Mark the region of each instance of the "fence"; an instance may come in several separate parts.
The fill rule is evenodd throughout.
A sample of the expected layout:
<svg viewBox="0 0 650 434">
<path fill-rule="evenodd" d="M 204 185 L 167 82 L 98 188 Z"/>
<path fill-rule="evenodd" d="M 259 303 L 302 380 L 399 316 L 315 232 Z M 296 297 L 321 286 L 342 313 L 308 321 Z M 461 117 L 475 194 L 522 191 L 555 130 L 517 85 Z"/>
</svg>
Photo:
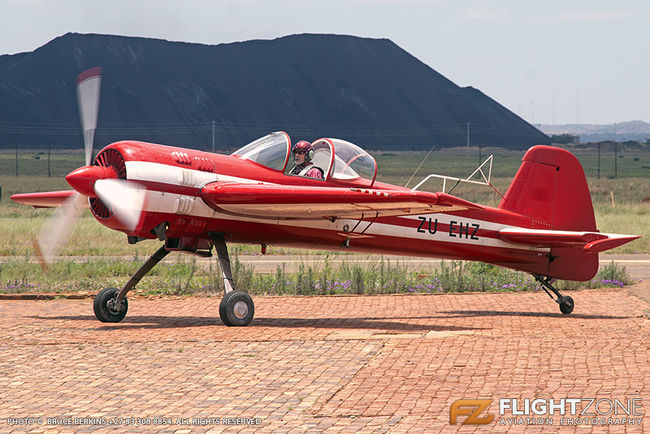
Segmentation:
<svg viewBox="0 0 650 434">
<path fill-rule="evenodd" d="M 0 176 L 29 176 L 52 177 L 61 177 L 73 170 L 84 165 L 84 154 L 83 150 L 73 150 L 27 149 L 16 148 L 7 151 L 7 149 L 0 151 Z"/>
<path fill-rule="evenodd" d="M 609 142 L 587 146 L 566 147 L 578 157 L 588 177 L 613 179 L 623 177 L 650 177 L 650 148 L 642 146 L 627 146 L 620 143 Z M 84 165 L 84 150 L 60 150 L 25 148 L 16 147 L 11 149 L 0 150 L 0 176 L 20 176 L 63 177 L 71 171 Z M 485 159 L 491 152 L 496 154 L 495 166 L 503 176 L 514 175 L 524 151 L 498 148 L 483 148 L 473 147 L 469 149 L 471 155 L 467 160 L 468 167 L 462 169 L 461 174 L 477 166 L 480 158 Z M 389 156 L 388 161 L 382 161 L 379 170 L 390 168 L 392 158 L 407 161 L 404 165 L 404 176 L 409 176 L 418 164 L 412 165 L 408 161 L 420 161 L 428 153 L 424 151 L 414 151 L 407 154 L 403 151 L 379 150 L 372 153 Z M 435 158 L 440 160 L 460 158 L 466 155 L 467 150 L 463 148 L 454 148 L 457 152 L 444 148 L 435 153 Z M 394 169 L 401 166 L 397 164 Z"/>
</svg>

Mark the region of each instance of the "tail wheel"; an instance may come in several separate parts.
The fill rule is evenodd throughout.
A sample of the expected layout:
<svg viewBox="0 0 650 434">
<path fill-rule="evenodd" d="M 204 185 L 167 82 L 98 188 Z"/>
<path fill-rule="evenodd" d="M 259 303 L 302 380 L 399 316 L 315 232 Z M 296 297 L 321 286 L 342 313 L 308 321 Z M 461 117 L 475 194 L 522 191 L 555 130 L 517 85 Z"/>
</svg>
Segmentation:
<svg viewBox="0 0 650 434">
<path fill-rule="evenodd" d="M 564 314 L 569 314 L 573 311 L 574 307 L 574 302 L 571 296 L 563 296 L 558 300 L 561 312 Z"/>
</svg>

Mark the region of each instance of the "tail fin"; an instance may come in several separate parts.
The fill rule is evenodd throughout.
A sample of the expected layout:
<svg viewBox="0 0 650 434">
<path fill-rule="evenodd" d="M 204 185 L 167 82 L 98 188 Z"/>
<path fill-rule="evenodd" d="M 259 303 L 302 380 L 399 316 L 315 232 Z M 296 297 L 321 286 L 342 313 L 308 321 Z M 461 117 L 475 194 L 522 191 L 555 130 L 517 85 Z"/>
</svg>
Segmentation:
<svg viewBox="0 0 650 434">
<path fill-rule="evenodd" d="M 565 150 L 548 146 L 536 146 L 529 149 L 522 159 L 522 164 L 498 208 L 519 213 L 531 217 L 534 223 L 533 228 L 578 231 L 596 231 L 596 224 L 590 194 L 582 166 L 574 155 Z"/>
<path fill-rule="evenodd" d="M 546 146 L 536 146 L 529 149 L 522 159 L 522 163 L 498 208 L 525 215 L 531 218 L 532 228 L 537 229 L 568 231 L 596 231 L 596 224 L 590 194 L 582 166 L 573 154 L 563 149 Z M 572 280 L 590 280 L 598 271 L 598 254 L 586 252 L 583 248 L 563 247 L 552 247 L 548 261 L 529 265 L 527 271 L 557 278 Z"/>
<path fill-rule="evenodd" d="M 525 264 L 500 264 L 525 271 L 555 278 L 583 281 L 591 279 L 598 271 L 598 252 L 610 249 L 639 238 L 635 235 L 604 234 L 597 231 L 591 198 L 583 169 L 576 157 L 568 151 L 548 146 L 536 146 L 528 150 L 518 171 L 498 208 L 527 216 L 532 220 L 529 228 L 505 228 L 499 231 L 499 238 L 512 242 L 533 246 L 550 248 L 550 254 Z"/>
</svg>

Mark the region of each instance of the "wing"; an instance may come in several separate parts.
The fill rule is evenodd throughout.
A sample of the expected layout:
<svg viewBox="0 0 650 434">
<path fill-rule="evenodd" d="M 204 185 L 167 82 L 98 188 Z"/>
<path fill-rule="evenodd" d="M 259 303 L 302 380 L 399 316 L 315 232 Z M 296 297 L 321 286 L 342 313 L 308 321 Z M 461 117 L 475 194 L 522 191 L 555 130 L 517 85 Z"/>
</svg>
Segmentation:
<svg viewBox="0 0 650 434">
<path fill-rule="evenodd" d="M 610 234 L 595 232 L 562 231 L 548 230 L 541 230 L 518 228 L 506 228 L 498 231 L 498 238 L 513 243 L 542 247 L 581 247 L 588 252 L 599 252 L 611 249 L 639 238 L 641 236 L 616 234 Z"/>
<path fill-rule="evenodd" d="M 358 218 L 380 216 L 388 216 L 455 211 L 482 207 L 446 194 L 406 190 L 387 190 L 352 188 L 290 186 L 271 184 L 246 184 L 215 182 L 203 186 L 200 195 L 209 206 L 218 211 L 230 214 L 257 218 L 284 219 Z"/>
<path fill-rule="evenodd" d="M 46 208 L 62 206 L 65 201 L 70 197 L 75 194 L 75 190 L 69 190 L 65 191 L 42 192 L 34 193 L 15 194 L 11 196 L 11 200 L 15 202 L 32 206 L 36 208 Z"/>
</svg>

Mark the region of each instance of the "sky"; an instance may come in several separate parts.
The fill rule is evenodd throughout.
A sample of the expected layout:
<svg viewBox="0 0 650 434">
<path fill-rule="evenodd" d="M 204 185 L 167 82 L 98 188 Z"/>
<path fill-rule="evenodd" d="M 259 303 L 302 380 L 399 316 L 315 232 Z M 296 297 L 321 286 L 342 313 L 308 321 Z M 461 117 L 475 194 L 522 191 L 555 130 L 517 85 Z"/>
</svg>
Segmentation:
<svg viewBox="0 0 650 434">
<path fill-rule="evenodd" d="M 295 0 L 0 0 L 0 54 L 12 54 L 33 50 L 68 32 L 113 34 L 209 44 L 218 44 L 255 39 L 271 39 L 296 33 L 333 33 L 375 38 L 387 38 L 458 85 L 475 87 L 529 122 L 536 124 L 588 123 L 605 124 L 636 120 L 650 121 L 650 0 L 544 0 L 329 0 L 325 1 Z"/>
</svg>

